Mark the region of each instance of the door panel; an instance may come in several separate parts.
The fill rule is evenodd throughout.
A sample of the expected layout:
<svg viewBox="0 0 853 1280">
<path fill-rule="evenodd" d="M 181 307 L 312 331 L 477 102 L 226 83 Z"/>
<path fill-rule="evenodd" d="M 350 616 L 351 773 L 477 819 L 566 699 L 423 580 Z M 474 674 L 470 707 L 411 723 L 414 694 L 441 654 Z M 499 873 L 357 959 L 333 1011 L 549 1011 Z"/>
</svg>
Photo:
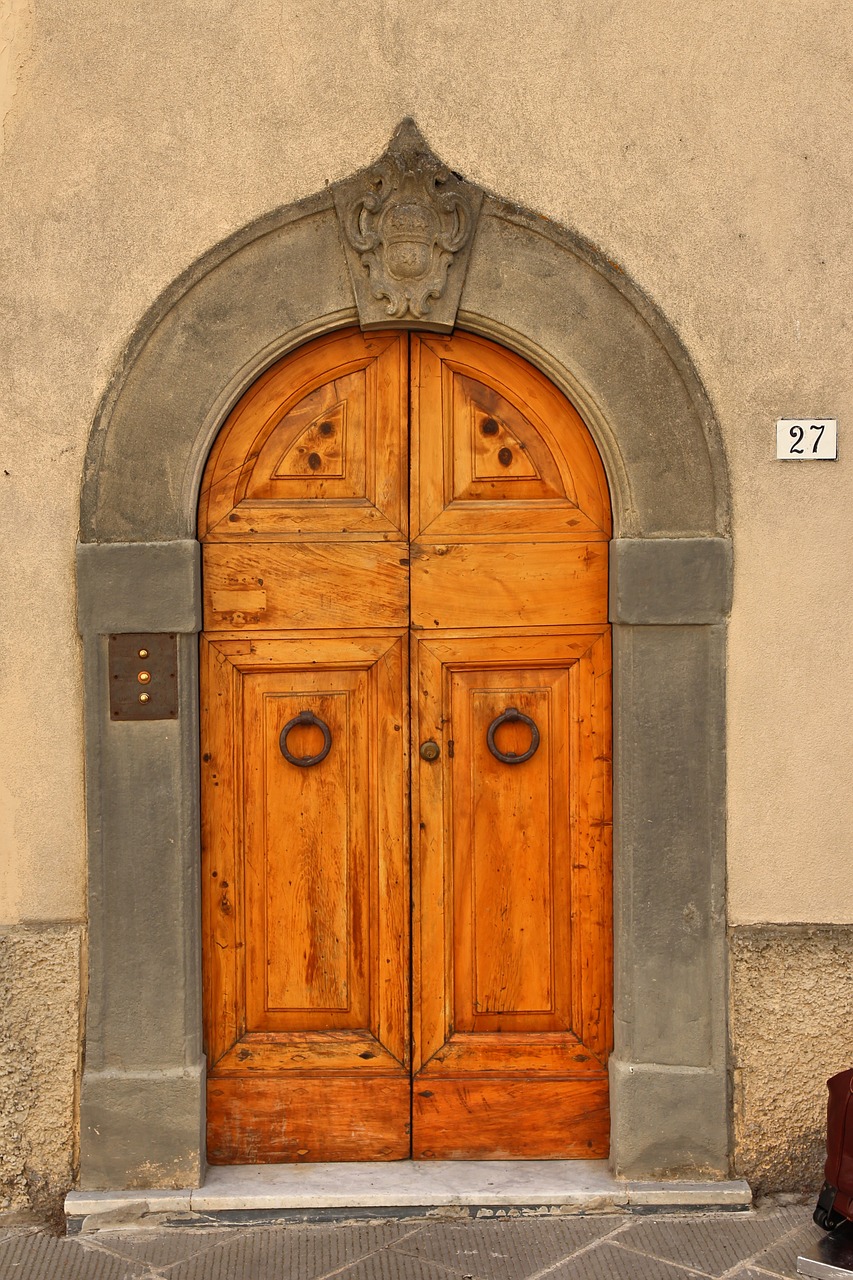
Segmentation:
<svg viewBox="0 0 853 1280">
<path fill-rule="evenodd" d="M 305 1074 L 278 1079 L 245 1077 L 232 1083 L 214 1078 L 208 1084 L 208 1159 L 212 1164 L 391 1160 L 406 1159 L 411 1154 L 408 1127 L 410 1084 L 408 1077 L 395 1079 L 359 1077 L 354 1080 L 332 1076 L 310 1078 Z"/>
<path fill-rule="evenodd" d="M 492 1145 L 505 1156 L 602 1155 L 607 1149 L 607 1055 L 612 1033 L 608 988 L 610 967 L 610 851 L 609 632 L 602 626 L 543 636 L 529 633 L 428 637 L 416 643 L 419 735 L 433 737 L 443 748 L 439 761 L 419 763 L 419 859 L 415 871 L 415 930 L 413 1153 L 424 1158 L 483 1157 Z M 539 745 L 530 759 L 519 763 L 498 760 L 488 747 L 489 727 L 510 707 L 532 719 L 539 733 Z M 505 756 L 525 754 L 532 742 L 531 728 L 510 720 L 494 731 L 494 744 Z M 499 1123 L 493 1110 L 484 1129 L 482 1108 L 487 1094 L 507 1122 L 495 1147 Z"/>
<path fill-rule="evenodd" d="M 396 636 L 321 637 L 205 640 L 202 651 L 207 695 L 203 704 L 203 833 L 208 945 L 205 961 L 210 1077 L 209 1147 L 214 1161 L 289 1158 L 320 1160 L 397 1157 L 408 1152 L 408 975 L 406 966 L 408 891 L 406 775 L 406 633 Z M 314 766 L 290 763 L 281 752 L 281 732 L 306 709 L 326 724 L 332 740 L 327 757 Z M 296 723 L 284 741 L 295 761 L 321 753 L 325 741 L 320 727 Z M 277 1110 L 265 1144 L 249 1080 L 258 1083 L 258 1107 Z M 383 1113 L 383 1125 L 365 1140 L 360 1117 L 371 1110 Z M 300 1100 L 320 1088 L 308 1129 Z M 342 1115 L 349 1115 L 350 1139 L 342 1141 Z M 393 1127 L 396 1145 L 387 1145 Z"/>
<path fill-rule="evenodd" d="M 485 340 L 461 333 L 448 337 L 434 335 L 412 336 L 412 535 L 421 541 L 492 540 L 496 535 L 527 540 L 554 537 L 584 541 L 610 537 L 610 504 L 603 468 L 585 425 L 569 402 L 527 362 Z"/>
<path fill-rule="evenodd" d="M 217 438 L 206 467 L 199 504 L 199 532 L 206 542 L 266 539 L 332 538 L 336 540 L 405 539 L 408 507 L 407 424 L 407 342 L 404 334 L 362 335 L 351 330 L 313 342 L 271 367 L 240 400 Z"/>
<path fill-rule="evenodd" d="M 412 627 L 431 630 L 438 628 L 518 626 L 564 626 L 573 623 L 606 622 L 607 597 L 608 549 L 607 542 L 569 543 L 564 545 L 509 542 L 435 544 L 418 541 L 411 546 L 411 591 Z"/>
<path fill-rule="evenodd" d="M 208 1057 L 208 1155 L 211 1162 L 605 1155 L 608 1136 L 607 1056 L 612 1042 L 610 855 L 610 669 L 606 582 L 610 511 L 604 470 L 588 431 L 569 402 L 530 364 L 482 338 L 346 331 L 313 342 L 275 364 L 238 402 L 212 448 L 198 509 L 203 551 L 205 633 L 202 640 L 202 767 L 205 1038 Z M 415 766 L 409 778 L 409 698 Z"/>
<path fill-rule="evenodd" d="M 349 629 L 370 625 L 401 628 L 409 625 L 409 570 L 405 545 L 329 541 L 320 543 L 280 544 L 251 543 L 247 544 L 211 543 L 203 547 L 205 629 L 212 630 Z"/>
</svg>

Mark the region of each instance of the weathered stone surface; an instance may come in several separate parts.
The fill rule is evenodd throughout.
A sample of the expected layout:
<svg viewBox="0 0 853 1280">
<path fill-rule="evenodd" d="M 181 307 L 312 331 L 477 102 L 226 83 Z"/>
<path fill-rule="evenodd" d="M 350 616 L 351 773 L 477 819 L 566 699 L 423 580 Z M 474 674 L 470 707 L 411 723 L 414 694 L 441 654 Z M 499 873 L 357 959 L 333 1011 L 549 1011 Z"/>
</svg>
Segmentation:
<svg viewBox="0 0 853 1280">
<path fill-rule="evenodd" d="M 675 334 L 639 290 L 573 236 L 528 212 L 488 198 L 484 204 L 460 306 L 459 323 L 517 348 L 550 374 L 576 405 L 595 438 L 609 476 L 616 537 L 703 537 L 727 534 L 730 518 L 727 467 L 718 427 L 692 363 Z"/>
<path fill-rule="evenodd" d="M 186 1188 L 200 1185 L 204 1168 L 204 1066 L 149 1071 L 87 1071 L 83 1083 L 80 1125 L 81 1185 L 84 1189 L 135 1188 Z"/>
<path fill-rule="evenodd" d="M 711 624 L 723 621 L 731 608 L 732 549 L 729 540 L 714 538 L 700 539 L 682 538 L 678 539 L 614 539 L 610 545 L 610 617 L 613 622 L 647 625 Z"/>
<path fill-rule="evenodd" d="M 351 287 L 330 194 L 324 193 L 232 237 L 227 246 L 197 262 L 140 323 L 123 357 L 124 376 L 117 377 L 102 401 L 92 433 L 85 466 L 80 516 L 81 542 L 154 542 L 194 536 L 199 481 L 208 450 L 231 406 L 262 371 L 287 350 L 318 333 L 356 319 Z"/>
<path fill-rule="evenodd" d="M 102 693 L 106 685 L 107 638 L 86 637 L 86 681 L 90 691 L 87 777 L 91 842 L 89 969 L 86 1069 L 154 1072 L 196 1066 L 201 1056 L 200 987 L 200 943 L 198 931 L 198 843 L 199 839 L 197 641 L 195 635 L 182 635 L 178 640 L 179 720 L 111 723 Z"/>
<path fill-rule="evenodd" d="M 193 632 L 201 628 L 200 545 L 191 539 L 161 543 L 77 544 L 78 626 L 81 634 L 107 634 L 114 631 Z"/>
<path fill-rule="evenodd" d="M 629 1178 L 669 1178 L 705 1176 L 724 1177 L 729 1169 L 726 1074 L 719 1068 L 699 1068 L 663 1066 L 653 1062 L 626 1061 L 612 1055 L 609 1064 L 612 1097 L 619 1100 L 612 1113 L 612 1160 L 616 1174 Z"/>
<path fill-rule="evenodd" d="M 74 1108 L 80 1056 L 81 929 L 77 925 L 51 926 L 0 930 L 0 1211 L 33 1206 L 52 1217 L 73 1180 L 76 1141 Z"/>
<path fill-rule="evenodd" d="M 851 1013 L 853 1009 L 853 931 L 849 926 L 757 925 L 730 929 L 735 1167 L 758 1190 L 818 1190 L 825 1156 L 827 1078 L 853 1064 Z"/>
<path fill-rule="evenodd" d="M 362 328 L 409 327 L 449 332 L 454 325 L 483 194 L 482 190 L 461 180 L 434 156 L 414 122 L 409 117 L 398 126 L 386 151 L 373 166 L 334 187 L 334 197 Z"/>
<path fill-rule="evenodd" d="M 725 971 L 725 629 L 721 626 L 620 626 L 614 626 L 614 775 L 615 1035 L 617 1057 L 627 1062 L 724 1070 L 726 1046 Z M 692 1124 L 684 1113 L 686 1141 Z"/>
</svg>

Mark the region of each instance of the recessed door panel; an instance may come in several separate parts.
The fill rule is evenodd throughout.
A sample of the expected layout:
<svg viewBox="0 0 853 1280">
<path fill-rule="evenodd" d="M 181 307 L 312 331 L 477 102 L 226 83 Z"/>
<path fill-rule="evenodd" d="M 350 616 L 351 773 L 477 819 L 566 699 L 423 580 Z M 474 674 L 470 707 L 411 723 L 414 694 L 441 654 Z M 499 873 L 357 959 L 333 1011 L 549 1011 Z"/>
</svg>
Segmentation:
<svg viewBox="0 0 853 1280">
<path fill-rule="evenodd" d="M 310 344 L 277 363 L 252 386 L 232 412 L 216 440 L 206 467 L 199 504 L 199 532 L 206 542 L 269 539 L 298 540 L 315 537 L 362 541 L 369 539 L 405 540 L 408 504 L 407 432 L 407 381 L 408 345 L 404 334 L 363 335 L 350 330 Z"/>
<path fill-rule="evenodd" d="M 526 1027 L 539 1030 L 562 1029 L 570 1002 L 568 933 L 569 813 L 567 669 L 545 672 L 510 665 L 505 668 L 453 671 L 450 692 L 454 755 L 451 767 L 451 839 L 454 891 L 453 963 L 454 979 L 453 1025 L 457 1031 L 487 1031 Z"/>
<path fill-rule="evenodd" d="M 466 334 L 426 335 L 412 337 L 412 535 L 422 541 L 492 540 L 496 535 L 522 539 L 608 539 L 610 531 L 610 503 L 601 463 L 586 427 L 568 400 L 526 361 L 485 340 Z"/>
<path fill-rule="evenodd" d="M 600 996 L 609 987 L 611 910 L 606 891 L 611 869 L 609 792 L 610 748 L 607 720 L 610 663 L 607 627 L 544 636 L 533 634 L 471 635 L 420 640 L 415 655 L 421 737 L 429 731 L 443 749 L 438 762 L 420 762 L 418 863 L 416 871 L 413 1151 L 424 1158 L 484 1157 L 499 1125 L 492 1111 L 485 1130 L 480 1122 L 486 1094 L 503 1110 L 514 1099 L 499 1148 L 503 1156 L 601 1155 L 607 1151 L 607 1055 L 611 1034 L 610 1007 Z M 577 1124 L 579 1114 L 589 1114 L 589 1126 Z M 541 1111 L 546 1093 L 550 1112 Z"/>
<path fill-rule="evenodd" d="M 211 1112 L 208 1121 L 212 1160 L 280 1159 L 285 1148 L 300 1159 L 390 1158 L 408 1153 L 408 1017 L 407 937 L 408 877 L 406 770 L 405 634 L 392 637 L 217 639 L 203 645 L 207 697 L 203 701 L 204 867 L 209 944 L 206 959 Z M 249 1080 L 262 1080 L 263 1108 L 280 1108 L 264 1147 Z M 326 1076 L 334 1088 L 318 1094 L 309 1132 L 292 1112 Z M 360 1115 L 394 1106 L 374 1138 L 363 1135 Z M 350 1118 L 350 1137 L 344 1141 L 341 1107 Z M 283 1147 L 281 1124 L 292 1134 Z M 392 1124 L 396 1143 L 387 1145 Z"/>
</svg>

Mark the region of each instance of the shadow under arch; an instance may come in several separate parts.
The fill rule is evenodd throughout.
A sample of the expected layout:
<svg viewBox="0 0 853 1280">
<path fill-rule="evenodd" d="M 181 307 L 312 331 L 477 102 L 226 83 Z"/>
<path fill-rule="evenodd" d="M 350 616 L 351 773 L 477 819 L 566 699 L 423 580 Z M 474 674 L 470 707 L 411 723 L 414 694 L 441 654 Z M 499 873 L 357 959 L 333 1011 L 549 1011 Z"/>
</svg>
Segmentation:
<svg viewBox="0 0 853 1280">
<path fill-rule="evenodd" d="M 198 1185 L 204 1170 L 204 1066 L 200 1027 L 197 645 L 202 610 L 195 508 L 204 461 L 221 423 L 247 387 L 279 357 L 312 337 L 358 321 L 331 190 L 255 221 L 197 261 L 159 298 L 140 324 L 99 407 L 84 464 L 78 554 L 78 611 L 85 656 L 90 929 L 86 1054 L 81 1096 L 81 1186 L 92 1189 Z M 625 276 L 576 237 L 545 219 L 485 194 L 457 318 L 459 327 L 498 341 L 534 363 L 572 400 L 594 436 L 608 473 L 616 527 L 611 549 L 611 619 L 614 624 L 615 1051 L 611 1061 L 612 1165 L 627 1176 L 726 1174 L 729 1166 L 725 922 L 725 624 L 730 598 L 729 488 L 720 431 L 688 355 L 664 318 Z M 111 720 L 107 668 L 110 633 L 175 633 L 178 647 L 179 718 L 138 723 Z"/>
</svg>

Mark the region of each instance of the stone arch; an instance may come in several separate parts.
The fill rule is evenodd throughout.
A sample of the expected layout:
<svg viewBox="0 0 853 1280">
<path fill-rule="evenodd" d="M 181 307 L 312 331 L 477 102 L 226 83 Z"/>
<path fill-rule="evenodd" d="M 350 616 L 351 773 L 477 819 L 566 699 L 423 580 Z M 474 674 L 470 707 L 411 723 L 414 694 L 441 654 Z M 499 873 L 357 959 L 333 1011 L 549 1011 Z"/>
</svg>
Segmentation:
<svg viewBox="0 0 853 1280">
<path fill-rule="evenodd" d="M 204 1079 L 199 1000 L 197 646 L 201 617 L 195 515 L 200 477 L 211 442 L 235 401 L 274 360 L 311 337 L 359 320 L 331 190 L 256 221 L 204 256 L 165 292 L 141 323 L 98 410 L 86 456 L 78 549 L 79 626 L 84 639 L 90 884 L 90 971 L 86 1058 L 81 1101 L 81 1184 L 89 1188 L 195 1185 L 203 1175 Z M 687 354 L 665 319 L 621 272 L 568 232 L 542 218 L 480 192 L 482 206 L 456 318 L 458 326 L 494 339 L 531 360 L 569 396 L 594 434 L 608 473 L 616 524 L 611 553 L 611 619 L 614 623 L 616 1047 L 611 1063 L 613 1168 L 631 1176 L 726 1174 L 729 1157 L 725 972 L 725 623 L 730 595 L 729 495 L 724 453 L 715 418 Z M 174 633 L 178 649 L 178 716 L 144 723 L 111 721 L 107 669 L 110 633 Z"/>
</svg>

